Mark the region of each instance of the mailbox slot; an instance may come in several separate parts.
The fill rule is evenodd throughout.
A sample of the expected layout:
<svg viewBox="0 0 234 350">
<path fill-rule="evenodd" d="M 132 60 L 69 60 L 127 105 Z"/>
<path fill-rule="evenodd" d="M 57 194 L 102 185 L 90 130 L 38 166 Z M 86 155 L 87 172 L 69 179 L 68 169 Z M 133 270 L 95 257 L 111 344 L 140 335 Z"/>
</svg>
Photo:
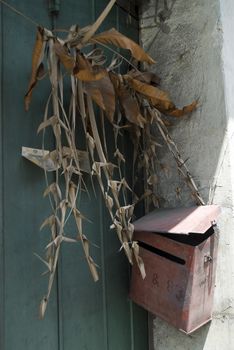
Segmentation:
<svg viewBox="0 0 234 350">
<path fill-rule="evenodd" d="M 176 263 L 183 265 L 185 264 L 185 260 L 178 257 L 167 252 L 150 245 L 146 243 L 139 241 L 138 242 L 139 246 L 153 253 L 153 254 L 157 254 L 157 255 L 165 258 Z"/>
</svg>

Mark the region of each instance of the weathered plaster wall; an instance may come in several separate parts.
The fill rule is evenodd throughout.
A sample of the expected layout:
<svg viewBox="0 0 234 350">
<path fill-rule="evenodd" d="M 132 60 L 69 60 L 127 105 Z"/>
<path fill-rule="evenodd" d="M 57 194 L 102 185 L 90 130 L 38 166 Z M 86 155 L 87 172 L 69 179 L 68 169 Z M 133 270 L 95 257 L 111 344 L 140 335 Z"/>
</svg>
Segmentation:
<svg viewBox="0 0 234 350">
<path fill-rule="evenodd" d="M 167 0 L 170 11 L 164 9 L 164 1 L 151 0 L 148 4 L 144 5 L 141 10 L 141 40 L 144 47 L 155 59 L 158 63 L 152 68 L 162 79 L 162 87 L 169 91 L 177 105 L 182 106 L 189 103 L 195 99 L 199 99 L 199 107 L 196 112 L 182 120 L 173 121 L 170 131 L 179 148 L 184 159 L 188 159 L 187 163 L 201 191 L 203 197 L 207 202 L 222 205 L 222 213 L 219 223 L 221 228 L 218 267 L 215 295 L 214 316 L 212 323 L 203 327 L 190 336 L 186 336 L 156 317 L 152 320 L 154 350 L 234 350 L 234 313 L 233 309 L 234 289 L 234 219 L 233 215 L 234 195 L 234 42 L 234 0 Z M 189 205 L 193 203 L 192 199 L 184 184 L 177 176 L 175 165 L 172 159 L 164 147 L 159 154 L 160 160 L 169 170 L 168 176 L 162 175 L 158 191 L 163 198 L 162 205 L 167 206 Z M 181 188 L 181 198 L 176 195 L 176 187 Z M 155 11 L 157 7 L 157 19 L 155 25 Z"/>
</svg>

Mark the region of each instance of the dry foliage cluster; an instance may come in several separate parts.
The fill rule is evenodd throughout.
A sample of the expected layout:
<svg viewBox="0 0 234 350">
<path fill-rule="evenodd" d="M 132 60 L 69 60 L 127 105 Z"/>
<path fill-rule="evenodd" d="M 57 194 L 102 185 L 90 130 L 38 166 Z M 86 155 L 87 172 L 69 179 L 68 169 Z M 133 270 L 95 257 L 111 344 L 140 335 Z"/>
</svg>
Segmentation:
<svg viewBox="0 0 234 350">
<path fill-rule="evenodd" d="M 155 62 L 140 46 L 114 29 L 97 34 L 95 33 L 115 2 L 112 0 L 95 23 L 89 27 L 81 28 L 72 26 L 66 39 L 62 40 L 46 28 L 39 27 L 33 52 L 31 78 L 25 100 L 25 109 L 29 109 L 33 90 L 39 80 L 46 75 L 50 78 L 51 90 L 45 108 L 44 118 L 37 131 L 44 133 L 47 128 L 52 128 L 56 145 L 44 159 L 53 161 L 56 180 L 46 188 L 44 195 L 49 196 L 52 204 L 52 213 L 44 222 L 41 228 L 48 226 L 52 235 L 46 249 L 46 257 L 42 259 L 49 272 L 48 290 L 40 305 L 40 317 L 44 316 L 54 279 L 62 242 L 78 242 L 82 245 L 85 257 L 94 281 L 98 280 L 97 266 L 90 254 L 89 241 L 83 230 L 83 222 L 85 218 L 77 206 L 77 198 L 80 192 L 87 188 L 83 174 L 89 172 L 91 178 L 96 177 L 112 221 L 112 228 L 116 230 L 122 248 L 131 264 L 136 263 L 144 279 L 145 275 L 144 264 L 140 256 L 138 243 L 133 240 L 133 229 L 132 218 L 135 206 L 138 201 L 147 198 L 147 202 L 153 202 L 154 206 L 159 206 L 155 188 L 157 181 L 155 166 L 156 149 L 160 146 L 151 131 L 151 124 L 155 124 L 176 160 L 179 172 L 183 176 L 198 204 L 203 204 L 194 182 L 165 126 L 161 113 L 177 117 L 193 111 L 196 107 L 196 101 L 182 109 L 177 109 L 166 93 L 158 88 L 159 80 L 155 74 L 147 71 L 141 71 L 134 66 L 125 74 L 119 73 L 123 57 L 116 51 L 109 65 L 103 52 L 110 46 L 113 53 L 113 47 L 130 50 L 134 62 L 144 62 L 150 65 Z M 137 173 L 143 171 L 146 180 L 143 194 L 140 198 L 136 196 L 123 176 L 121 170 L 126 161 L 118 146 L 122 129 L 128 130 L 134 145 L 133 166 Z M 105 123 L 112 125 L 115 144 L 114 162 L 109 161 L 108 147 L 105 135 Z M 76 239 L 69 237 L 65 234 L 65 226 L 70 215 L 74 217 L 78 233 Z M 70 80 L 70 103 L 67 109 L 64 103 L 64 78 Z M 77 149 L 77 141 L 81 134 L 85 136 L 86 144 L 84 149 Z M 117 107 L 122 113 L 116 113 Z M 102 126 L 100 131 L 98 124 Z M 100 117 L 101 123 L 97 122 Z"/>
</svg>

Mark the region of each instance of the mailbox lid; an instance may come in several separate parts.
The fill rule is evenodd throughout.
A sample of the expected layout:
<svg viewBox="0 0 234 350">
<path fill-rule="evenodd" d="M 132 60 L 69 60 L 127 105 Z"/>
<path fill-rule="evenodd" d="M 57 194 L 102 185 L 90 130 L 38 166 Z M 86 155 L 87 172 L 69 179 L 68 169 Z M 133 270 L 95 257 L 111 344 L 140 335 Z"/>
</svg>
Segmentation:
<svg viewBox="0 0 234 350">
<path fill-rule="evenodd" d="M 146 215 L 138 220 L 133 222 L 135 231 L 154 232 L 162 233 L 183 234 L 196 233 L 200 234 L 204 234 L 212 225 L 217 219 L 220 213 L 220 207 L 216 205 L 206 205 L 204 206 L 195 206 L 188 208 L 157 209 Z"/>
</svg>

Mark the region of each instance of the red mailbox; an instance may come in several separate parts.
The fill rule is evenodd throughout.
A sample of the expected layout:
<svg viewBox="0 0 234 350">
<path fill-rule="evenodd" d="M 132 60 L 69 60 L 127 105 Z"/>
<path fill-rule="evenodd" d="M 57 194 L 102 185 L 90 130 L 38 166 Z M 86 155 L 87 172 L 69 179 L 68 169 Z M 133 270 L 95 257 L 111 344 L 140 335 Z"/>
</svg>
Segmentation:
<svg viewBox="0 0 234 350">
<path fill-rule="evenodd" d="M 133 265 L 130 292 L 130 298 L 136 303 L 152 313 L 160 317 L 184 332 L 190 333 L 211 320 L 216 268 L 218 237 L 216 226 L 216 220 L 220 211 L 219 206 L 211 205 L 197 207 L 156 210 L 140 219 L 134 223 L 135 230 L 134 239 L 139 242 L 140 254 L 145 264 L 146 278 L 142 279 L 137 267 Z"/>
</svg>

